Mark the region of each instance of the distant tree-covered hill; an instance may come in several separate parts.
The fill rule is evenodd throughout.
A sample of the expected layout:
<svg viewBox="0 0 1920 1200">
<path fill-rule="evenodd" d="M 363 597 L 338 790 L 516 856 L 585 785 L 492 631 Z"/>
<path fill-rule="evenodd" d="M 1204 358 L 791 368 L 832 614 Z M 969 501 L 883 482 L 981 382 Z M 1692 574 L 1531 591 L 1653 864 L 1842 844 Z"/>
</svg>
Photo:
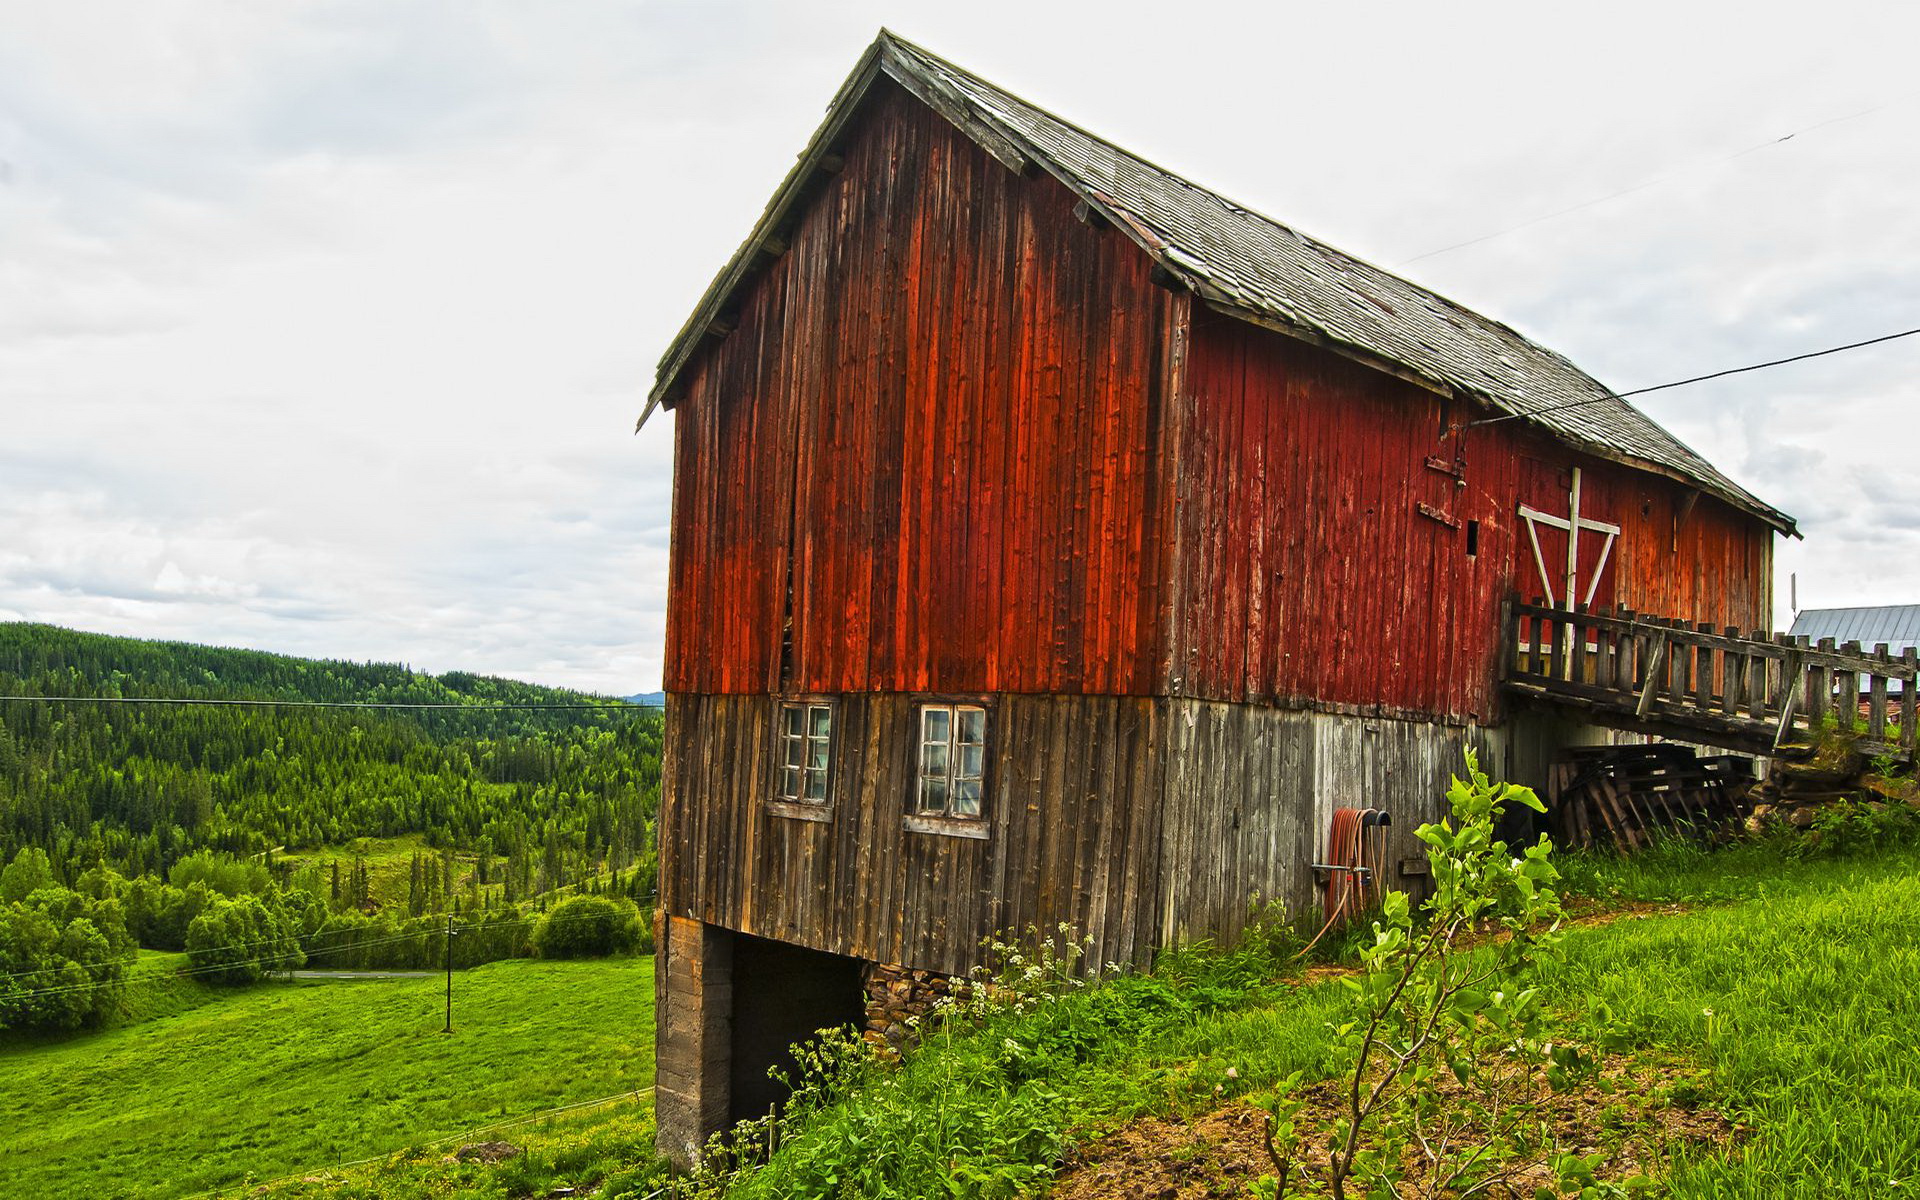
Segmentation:
<svg viewBox="0 0 1920 1200">
<path fill-rule="evenodd" d="M 343 846 L 355 838 L 420 834 L 429 847 L 459 849 L 483 882 L 521 898 L 613 870 L 651 878 L 651 824 L 658 800 L 661 715 L 618 700 L 462 672 L 431 675 L 393 664 L 365 664 L 82 633 L 44 624 L 0 623 L 0 693 L 41 699 L 0 701 L 0 864 L 27 846 L 44 849 L 61 882 L 100 865 L 130 878 L 165 875 L 175 862 L 202 849 L 242 857 Z M 59 702 L 82 697 L 454 704 L 456 709 L 377 710 Z"/>
</svg>

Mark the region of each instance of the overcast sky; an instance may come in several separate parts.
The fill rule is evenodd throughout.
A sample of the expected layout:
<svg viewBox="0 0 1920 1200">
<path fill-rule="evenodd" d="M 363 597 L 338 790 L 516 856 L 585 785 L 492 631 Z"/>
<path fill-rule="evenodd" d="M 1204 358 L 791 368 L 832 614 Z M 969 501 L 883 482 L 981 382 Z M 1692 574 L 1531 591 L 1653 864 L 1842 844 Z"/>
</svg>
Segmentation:
<svg viewBox="0 0 1920 1200">
<path fill-rule="evenodd" d="M 1416 4 L 583 3 L 0 1 L 0 618 L 510 676 L 618 693 L 658 687 L 663 636 L 671 417 L 632 434 L 659 353 L 764 205 L 854 61 L 883 24 L 1135 151 L 1523 330 L 1621 390 L 1920 325 L 1920 5 L 1610 3 Z M 1760 496 L 1800 518 L 1806 541 L 1782 545 L 1779 596 L 1797 570 L 1803 606 L 1920 601 L 1920 339 L 1647 398 L 1648 411 Z M 1512 233 L 1409 263 L 1427 251 L 1518 226 Z M 1651 181 L 1650 186 L 1540 222 L 1537 218 Z"/>
</svg>

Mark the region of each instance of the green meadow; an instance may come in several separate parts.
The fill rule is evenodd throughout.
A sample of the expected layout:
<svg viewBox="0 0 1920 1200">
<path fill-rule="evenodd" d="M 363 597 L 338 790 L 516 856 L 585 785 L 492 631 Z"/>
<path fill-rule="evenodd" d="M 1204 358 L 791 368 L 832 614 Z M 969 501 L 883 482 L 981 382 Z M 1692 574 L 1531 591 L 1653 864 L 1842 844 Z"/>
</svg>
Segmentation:
<svg viewBox="0 0 1920 1200">
<path fill-rule="evenodd" d="M 275 983 L 227 993 L 182 979 L 129 988 L 131 1016 L 120 1026 L 57 1040 L 8 1042 L 0 1051 L 0 1192 L 14 1196 L 175 1197 L 226 1189 L 379 1155 L 553 1108 L 633 1092 L 629 1113 L 649 1111 L 652 1076 L 652 961 L 634 958 L 575 962 L 505 960 L 454 974 L 454 1033 L 444 1033 L 444 984 L 439 977 L 368 981 Z M 138 975 L 165 964 L 140 962 Z"/>
<path fill-rule="evenodd" d="M 515 1198 L 572 1186 L 604 1198 L 655 1196 L 662 1182 L 646 1099 L 505 1126 L 504 1122 L 651 1083 L 650 961 L 502 962 L 456 976 L 456 1034 L 440 1033 L 440 980 L 293 986 L 172 997 L 141 1022 L 60 1042 L 0 1049 L 0 1142 L 6 1195 L 180 1196 L 215 1187 L 235 1197 L 267 1180 L 267 1196 Z M 1666 1194 L 1693 1199 L 1910 1195 L 1920 1174 L 1920 850 L 1889 844 L 1841 857 L 1803 857 L 1776 840 L 1709 853 L 1677 843 L 1630 861 L 1588 856 L 1564 860 L 1567 889 L 1593 917 L 1572 930 L 1565 962 L 1536 979 L 1575 1018 L 1606 1006 L 1624 1052 L 1685 1066 L 1686 1087 L 1745 1131 L 1724 1143 L 1681 1147 L 1657 1166 Z M 1349 992 L 1292 959 L 1298 941 L 1280 934 L 1231 952 L 1194 947 L 1167 955 L 1155 971 L 1072 990 L 1056 1003 L 939 1030 L 900 1069 L 856 1068 L 780 1134 L 778 1152 L 726 1183 L 729 1197 L 1044 1195 L 1064 1161 L 1083 1159 L 1100 1137 L 1142 1116 L 1184 1120 L 1259 1096 L 1295 1070 L 1319 1078 L 1335 1069 L 1329 1028 L 1348 1013 Z M 453 1162 L 447 1153 L 463 1141 L 497 1137 L 526 1151 L 502 1163 Z M 334 1172 L 322 1168 L 375 1155 L 380 1160 Z"/>
</svg>

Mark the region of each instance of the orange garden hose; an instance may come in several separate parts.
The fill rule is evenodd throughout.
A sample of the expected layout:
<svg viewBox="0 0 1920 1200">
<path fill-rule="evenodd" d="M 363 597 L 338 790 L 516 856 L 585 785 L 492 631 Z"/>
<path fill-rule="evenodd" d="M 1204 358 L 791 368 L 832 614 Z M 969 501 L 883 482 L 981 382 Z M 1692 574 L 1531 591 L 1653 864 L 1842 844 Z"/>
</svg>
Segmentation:
<svg viewBox="0 0 1920 1200">
<path fill-rule="evenodd" d="M 1380 901 L 1388 849 L 1387 827 L 1391 824 L 1391 815 L 1382 809 L 1341 807 L 1335 810 L 1330 827 L 1326 861 L 1315 866 L 1326 873 L 1323 911 L 1327 914 L 1322 928 L 1300 953 L 1305 955 L 1331 930 L 1374 908 Z"/>
</svg>

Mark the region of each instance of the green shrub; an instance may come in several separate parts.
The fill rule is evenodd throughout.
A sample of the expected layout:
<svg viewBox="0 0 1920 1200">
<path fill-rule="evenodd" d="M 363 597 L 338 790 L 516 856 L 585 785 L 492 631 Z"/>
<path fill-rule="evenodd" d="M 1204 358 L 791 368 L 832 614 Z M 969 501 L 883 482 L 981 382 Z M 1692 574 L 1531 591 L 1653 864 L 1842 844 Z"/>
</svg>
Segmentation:
<svg viewBox="0 0 1920 1200">
<path fill-rule="evenodd" d="M 640 917 L 637 908 L 630 901 L 596 896 L 575 896 L 556 905 L 535 928 L 532 939 L 535 950 L 542 958 L 561 959 L 598 957 L 635 952 L 641 948 L 643 941 Z"/>
<path fill-rule="evenodd" d="M 11 894 L 30 883 L 37 885 L 9 902 L 0 903 L 0 1029 L 64 1030 L 100 1024 L 117 1009 L 122 999 L 125 964 L 135 954 L 120 902 L 114 899 L 97 899 L 48 882 L 45 856 L 34 850 L 22 850 L 6 874 Z"/>
<path fill-rule="evenodd" d="M 239 985 L 257 982 L 270 972 L 295 969 L 306 961 L 293 926 L 280 911 L 251 895 L 228 901 L 219 899 L 192 921 L 187 933 L 186 945 L 190 966 L 208 982 Z"/>
<path fill-rule="evenodd" d="M 1405 892 L 1387 892 L 1370 943 L 1360 951 L 1362 971 L 1342 980 L 1357 1002 L 1356 1017 L 1337 1031 L 1347 1061 L 1340 1114 L 1320 1130 L 1299 1128 L 1302 1103 L 1291 1095 L 1301 1075 L 1284 1082 L 1269 1105 L 1268 1149 L 1277 1170 L 1255 1189 L 1266 1200 L 1292 1195 L 1307 1160 L 1324 1152 L 1325 1175 L 1336 1200 L 1345 1200 L 1351 1189 L 1368 1196 L 1491 1194 L 1523 1166 L 1550 1162 L 1563 1178 L 1590 1171 L 1591 1162 L 1560 1154 L 1552 1128 L 1537 1106 L 1542 1082 L 1560 1086 L 1592 1065 L 1567 1043 L 1562 1025 L 1527 978 L 1537 962 L 1557 963 L 1564 936 L 1549 839 L 1515 850 L 1493 834 L 1508 801 L 1544 813 L 1544 806 L 1529 788 L 1491 782 L 1468 751 L 1466 780 L 1455 779 L 1447 793 L 1452 817 L 1415 830 L 1426 849 L 1434 891 L 1416 914 Z M 1419 1161 L 1425 1180 L 1409 1180 L 1407 1162 Z M 1458 1084 L 1458 1092 L 1442 1097 L 1441 1079 Z M 1498 934 L 1475 948 L 1476 933 Z"/>
</svg>

